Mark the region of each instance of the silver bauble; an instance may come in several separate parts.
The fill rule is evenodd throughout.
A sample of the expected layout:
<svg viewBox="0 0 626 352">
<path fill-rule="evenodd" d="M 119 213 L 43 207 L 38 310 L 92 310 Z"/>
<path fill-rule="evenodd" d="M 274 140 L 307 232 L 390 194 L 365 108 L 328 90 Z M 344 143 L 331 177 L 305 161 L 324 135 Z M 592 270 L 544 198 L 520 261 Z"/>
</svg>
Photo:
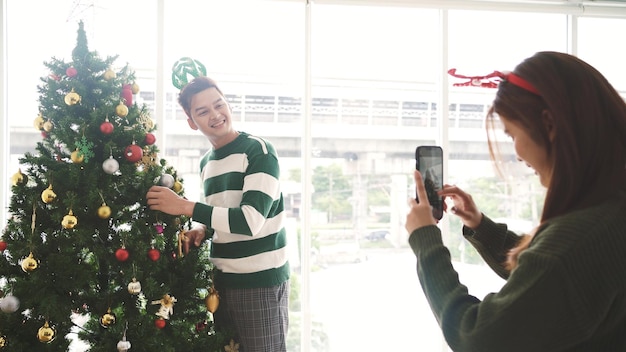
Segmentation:
<svg viewBox="0 0 626 352">
<path fill-rule="evenodd" d="M 103 162 L 102 167 L 105 173 L 110 174 L 112 174 L 116 173 L 119 169 L 119 162 L 111 156 L 106 160 Z"/>
<path fill-rule="evenodd" d="M 0 299 L 0 310 L 5 313 L 13 313 L 18 310 L 20 305 L 20 301 L 16 297 L 11 295 L 8 295 L 3 298 Z"/>
<path fill-rule="evenodd" d="M 172 188 L 174 185 L 175 181 L 174 177 L 170 174 L 168 174 L 166 173 L 161 176 L 158 182 L 159 184 L 160 185 L 165 187 Z"/>
<path fill-rule="evenodd" d="M 131 347 L 131 345 L 129 341 L 127 341 L 124 339 L 125 340 L 120 340 L 117 345 L 117 350 L 120 352 L 124 352 L 128 351 Z"/>
<path fill-rule="evenodd" d="M 138 295 L 141 291 L 141 285 L 139 281 L 138 282 L 136 278 L 133 278 L 131 282 L 128 285 L 128 292 L 133 295 Z"/>
</svg>

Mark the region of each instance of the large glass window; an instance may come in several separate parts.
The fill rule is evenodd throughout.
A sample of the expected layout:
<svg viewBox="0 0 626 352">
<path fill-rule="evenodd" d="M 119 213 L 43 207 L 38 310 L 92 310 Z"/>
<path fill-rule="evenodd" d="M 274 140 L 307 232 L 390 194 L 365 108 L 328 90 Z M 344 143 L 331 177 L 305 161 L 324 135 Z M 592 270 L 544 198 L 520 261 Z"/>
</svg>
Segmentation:
<svg viewBox="0 0 626 352">
<path fill-rule="evenodd" d="M 312 144 L 316 153 L 312 161 L 313 184 L 311 233 L 313 254 L 311 281 L 311 308 L 314 319 L 322 322 L 330 341 L 330 350 L 353 350 L 363 351 L 403 349 L 417 341 L 419 350 L 439 350 L 442 342 L 438 328 L 417 283 L 411 251 L 407 249 L 403 221 L 409 189 L 408 175 L 415 166 L 414 153 L 418 144 L 434 144 L 438 136 L 435 99 L 439 37 L 430 34 L 438 32 L 439 15 L 437 10 L 399 8 L 395 7 L 320 5 L 313 8 L 312 41 Z M 400 323 L 407 321 L 407 311 L 412 316 L 419 316 L 416 325 Z"/>
<path fill-rule="evenodd" d="M 2 175 L 5 183 L 19 167 L 18 158 L 27 151 L 32 151 L 40 137 L 32 122 L 36 118 L 39 78 L 49 75 L 43 63 L 53 57 L 69 58 L 75 43 L 78 20 L 84 20 L 90 48 L 105 56 L 119 55 L 119 67 L 129 63 L 138 75 L 139 102 L 146 103 L 160 123 L 163 139 L 158 141 L 162 155 L 184 180 L 188 198 L 200 197 L 199 160 L 209 146 L 204 136 L 188 127 L 185 115 L 177 103 L 178 91 L 170 82 L 172 64 L 186 56 L 201 62 L 226 95 L 232 107 L 235 128 L 269 139 L 276 146 L 280 160 L 282 189 L 285 199 L 293 275 L 291 285 L 289 351 L 364 351 L 397 350 L 442 351 L 448 350 L 416 278 L 414 255 L 408 247 L 404 222 L 407 198 L 414 195 L 411 173 L 415 166 L 414 152 L 418 145 L 441 144 L 445 152 L 445 180 L 470 192 L 483 212 L 494 219 L 506 221 L 514 231 L 529 232 L 539 219 L 544 191 L 530 169 L 516 161 L 510 142 L 500 133 L 496 133 L 501 143 L 504 177 L 497 174 L 487 148 L 484 118 L 493 97 L 494 89 L 452 85 L 464 80 L 445 75 L 447 70 L 455 67 L 460 75 L 479 76 L 498 70 L 510 70 L 525 58 L 541 50 L 568 51 L 568 28 L 578 28 L 578 54 L 605 74 L 618 89 L 626 93 L 626 83 L 621 72 L 625 56 L 598 38 L 609 33 L 624 33 L 626 20 L 619 18 L 575 18 L 579 26 L 569 26 L 570 17 L 564 13 L 518 12 L 499 11 L 495 2 L 489 11 L 390 6 L 384 1 L 355 5 L 276 0 L 230 0 L 218 1 L 174 0 L 43 1 L 23 2 L 6 0 L 7 60 L 6 124 L 11 135 L 7 175 Z M 444 216 L 441 226 L 463 283 L 479 298 L 503 285 L 462 239 L 460 221 Z M 307 207 L 302 207 L 303 179 L 311 179 L 312 194 Z M 304 129 L 309 124 L 311 153 L 302 153 Z M 302 321 L 310 321 L 310 341 L 300 341 Z M 310 244 L 307 265 L 301 266 L 301 243 Z M 307 48 L 307 14 L 311 14 L 311 47 Z M 310 228 L 303 229 L 302 214 L 308 214 Z M 10 195 L 1 194 L 5 209 Z"/>
<path fill-rule="evenodd" d="M 611 41 L 603 40 L 598 40 L 598 38 L 605 37 L 612 37 L 626 32 L 626 19 L 620 18 L 599 18 L 591 17 L 578 19 L 578 55 L 596 68 L 609 79 L 610 83 L 619 91 L 624 95 L 626 91 L 626 78 L 623 73 L 623 64 L 626 59 L 626 54 L 621 50 L 613 50 L 615 47 Z"/>
<path fill-rule="evenodd" d="M 38 113 L 37 95 L 37 87 L 40 83 L 40 78 L 49 75 L 43 63 L 53 57 L 70 57 L 72 49 L 75 45 L 77 27 L 74 15 L 78 9 L 70 7 L 71 2 L 67 0 L 65 6 L 61 6 L 57 3 L 39 1 L 37 11 L 33 11 L 33 4 L 16 1 L 9 1 L 6 7 L 7 14 L 6 18 L 7 38 L 6 42 L 7 54 L 7 88 L 6 109 L 8 116 L 4 117 L 10 127 L 11 144 L 7 171 L 11 174 L 19 169 L 18 159 L 24 152 L 34 150 L 36 142 L 40 140 L 39 132 L 33 127 L 33 122 Z M 9 195 L 3 194 L 3 205 L 7 204 Z M 4 183 L 8 178 L 3 174 Z"/>
</svg>

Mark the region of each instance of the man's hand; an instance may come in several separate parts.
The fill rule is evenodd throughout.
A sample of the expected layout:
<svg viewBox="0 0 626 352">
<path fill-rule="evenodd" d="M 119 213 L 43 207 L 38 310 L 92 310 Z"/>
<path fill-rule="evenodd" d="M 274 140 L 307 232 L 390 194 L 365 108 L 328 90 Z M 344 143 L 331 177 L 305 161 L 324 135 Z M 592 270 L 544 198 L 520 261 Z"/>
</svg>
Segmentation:
<svg viewBox="0 0 626 352">
<path fill-rule="evenodd" d="M 185 232 L 185 239 L 183 243 L 183 250 L 186 255 L 190 249 L 190 244 L 192 244 L 196 247 L 200 246 L 204 240 L 205 236 L 205 227 L 197 227 L 189 230 Z"/>
<path fill-rule="evenodd" d="M 146 195 L 148 205 L 150 209 L 160 211 L 172 215 L 179 215 L 192 216 L 195 203 L 186 199 L 181 197 L 169 188 L 161 186 L 152 186 L 148 191 Z"/>
</svg>

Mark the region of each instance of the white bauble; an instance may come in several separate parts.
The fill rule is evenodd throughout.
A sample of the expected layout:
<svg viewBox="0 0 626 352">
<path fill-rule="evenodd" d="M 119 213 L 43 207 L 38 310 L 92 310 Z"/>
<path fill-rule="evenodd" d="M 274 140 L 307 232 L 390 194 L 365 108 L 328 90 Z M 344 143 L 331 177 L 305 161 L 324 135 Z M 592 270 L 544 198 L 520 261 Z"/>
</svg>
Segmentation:
<svg viewBox="0 0 626 352">
<path fill-rule="evenodd" d="M 19 309 L 20 304 L 19 299 L 18 300 L 15 296 L 9 295 L 1 299 L 0 300 L 0 310 L 5 313 L 13 313 Z"/>
<path fill-rule="evenodd" d="M 113 174 L 119 170 L 119 162 L 111 156 L 106 160 L 103 162 L 102 167 L 105 173 L 109 174 Z"/>
</svg>

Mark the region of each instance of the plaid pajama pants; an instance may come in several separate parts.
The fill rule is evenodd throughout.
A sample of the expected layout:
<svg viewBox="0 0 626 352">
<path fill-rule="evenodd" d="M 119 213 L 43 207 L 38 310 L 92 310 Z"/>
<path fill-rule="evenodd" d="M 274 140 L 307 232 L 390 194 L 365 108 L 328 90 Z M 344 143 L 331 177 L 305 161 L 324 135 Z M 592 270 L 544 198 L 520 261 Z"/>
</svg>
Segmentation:
<svg viewBox="0 0 626 352">
<path fill-rule="evenodd" d="M 232 328 L 237 332 L 240 345 L 239 352 L 286 352 L 286 340 L 288 325 L 289 280 L 277 286 L 264 288 L 242 289 L 219 289 L 220 301 L 219 307 L 215 313 L 215 322 L 217 326 Z"/>
</svg>

